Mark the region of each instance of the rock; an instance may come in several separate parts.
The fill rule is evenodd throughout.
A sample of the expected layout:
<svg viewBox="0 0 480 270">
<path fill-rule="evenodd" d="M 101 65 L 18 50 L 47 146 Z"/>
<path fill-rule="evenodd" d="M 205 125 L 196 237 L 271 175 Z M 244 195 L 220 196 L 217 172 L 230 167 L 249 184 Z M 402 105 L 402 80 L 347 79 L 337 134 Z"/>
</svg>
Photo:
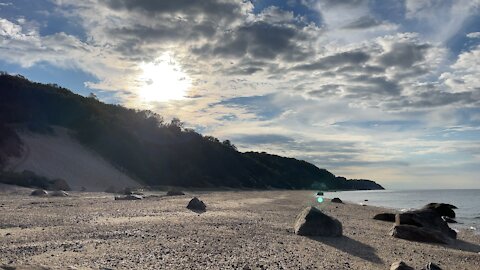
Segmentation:
<svg viewBox="0 0 480 270">
<path fill-rule="evenodd" d="M 453 239 L 457 239 L 456 238 L 457 233 L 449 227 L 447 223 L 440 217 L 436 211 L 429 209 L 423 209 L 419 210 L 409 211 L 408 212 L 397 214 L 399 218 L 399 222 L 395 222 L 399 225 L 411 225 L 431 230 L 435 230 L 440 232 Z"/>
<path fill-rule="evenodd" d="M 34 265 L 12 266 L 14 265 L 2 265 L 4 266 L 0 266 L 0 270 L 50 270 L 51 268 L 46 267 L 42 266 Z"/>
<path fill-rule="evenodd" d="M 294 226 L 294 230 L 295 234 L 305 236 L 330 236 L 337 237 L 342 236 L 342 226 L 341 222 L 336 219 L 329 216 L 323 213 L 318 209 L 314 207 L 307 207 L 298 215 Z"/>
<path fill-rule="evenodd" d="M 187 208 L 193 211 L 197 211 L 202 212 L 206 211 L 206 206 L 204 202 L 200 200 L 196 197 L 194 197 L 194 198 L 190 200 L 187 206 Z"/>
<path fill-rule="evenodd" d="M 316 196 L 323 196 L 324 194 L 324 193 L 320 191 L 318 192 L 317 192 Z"/>
<path fill-rule="evenodd" d="M 70 196 L 69 193 L 66 192 L 62 190 L 58 190 L 60 191 L 55 191 L 51 193 L 51 196 L 56 197 L 66 197 Z"/>
<path fill-rule="evenodd" d="M 334 203 L 342 203 L 344 202 L 340 199 L 336 197 L 332 199 L 331 202 Z"/>
<path fill-rule="evenodd" d="M 41 189 L 37 189 L 33 191 L 32 191 L 30 195 L 33 196 L 47 196 L 48 194 L 49 193 L 45 190 Z"/>
<path fill-rule="evenodd" d="M 442 218 L 445 222 L 450 223 L 458 223 L 457 221 L 451 218 L 446 216 L 442 216 Z"/>
<path fill-rule="evenodd" d="M 421 242 L 436 243 L 449 244 L 453 242 L 453 239 L 444 234 L 437 230 L 430 229 L 422 227 L 418 227 L 413 225 L 394 225 L 389 234 L 397 238 L 414 241 Z"/>
<path fill-rule="evenodd" d="M 169 196 L 181 196 L 186 194 L 181 191 L 177 190 L 170 190 L 168 191 L 167 191 L 166 195 Z"/>
<path fill-rule="evenodd" d="M 132 194 L 131 195 L 119 196 L 115 196 L 115 200 L 141 200 L 144 198 L 140 195 Z"/>
<path fill-rule="evenodd" d="M 395 214 L 391 213 L 379 213 L 374 216 L 373 219 L 378 220 L 384 221 L 395 222 Z"/>
<path fill-rule="evenodd" d="M 430 262 L 423 268 L 421 269 L 424 270 L 443 270 L 440 267 L 435 264 L 431 262 Z"/>
<path fill-rule="evenodd" d="M 435 211 L 440 216 L 446 216 L 451 218 L 455 218 L 455 213 L 453 209 L 459 209 L 455 206 L 450 204 L 440 203 L 430 203 L 426 205 L 421 209 L 429 209 Z"/>
<path fill-rule="evenodd" d="M 390 270 L 413 270 L 415 269 L 409 266 L 405 263 L 402 261 L 397 261 L 399 262 L 395 262 L 391 265 Z"/>
</svg>

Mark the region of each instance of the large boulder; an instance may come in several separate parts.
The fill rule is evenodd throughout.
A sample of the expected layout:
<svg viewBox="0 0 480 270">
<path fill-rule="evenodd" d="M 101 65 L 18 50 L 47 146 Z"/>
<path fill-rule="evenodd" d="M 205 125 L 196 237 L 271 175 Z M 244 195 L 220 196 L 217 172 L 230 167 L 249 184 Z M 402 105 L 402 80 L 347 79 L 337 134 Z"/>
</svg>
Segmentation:
<svg viewBox="0 0 480 270">
<path fill-rule="evenodd" d="M 412 225 L 395 225 L 390 231 L 390 235 L 391 235 L 397 238 L 413 241 L 421 242 L 434 243 L 451 244 L 454 240 L 441 232 L 437 230 L 414 226 Z"/>
<path fill-rule="evenodd" d="M 49 193 L 45 190 L 41 189 L 35 189 L 37 190 L 33 190 L 30 195 L 33 196 L 47 196 L 48 194 Z"/>
<path fill-rule="evenodd" d="M 332 199 L 331 202 L 334 203 L 342 203 L 344 202 L 340 199 L 336 197 Z"/>
<path fill-rule="evenodd" d="M 440 216 L 445 216 L 451 218 L 455 218 L 456 215 L 455 214 L 454 209 L 459 209 L 455 206 L 450 204 L 442 203 L 430 203 L 426 205 L 421 209 L 427 209 L 432 210 L 438 214 Z"/>
<path fill-rule="evenodd" d="M 318 209 L 314 207 L 307 207 L 297 216 L 296 221 L 294 226 L 294 230 L 295 234 L 305 236 L 328 236 L 337 237 L 342 236 L 342 226 L 341 222 L 336 219 L 329 216 L 323 213 Z"/>
<path fill-rule="evenodd" d="M 427 229 L 434 230 L 438 231 L 455 240 L 457 233 L 449 227 L 446 221 L 441 218 L 436 211 L 428 209 L 423 210 L 417 210 L 405 212 L 406 213 L 397 214 L 398 220 L 396 221 L 397 225 L 411 225 Z"/>
<path fill-rule="evenodd" d="M 404 262 L 402 261 L 397 261 L 399 262 L 395 262 L 391 265 L 390 270 L 413 270 L 415 269 L 409 266 Z"/>
<path fill-rule="evenodd" d="M 391 222 L 395 222 L 395 214 L 391 213 L 379 213 L 374 216 L 373 219 L 378 220 Z"/>
<path fill-rule="evenodd" d="M 194 198 L 190 200 L 187 206 L 187 208 L 193 211 L 202 212 L 206 211 L 206 206 L 204 202 L 200 200 L 196 197 L 194 197 Z"/>
</svg>

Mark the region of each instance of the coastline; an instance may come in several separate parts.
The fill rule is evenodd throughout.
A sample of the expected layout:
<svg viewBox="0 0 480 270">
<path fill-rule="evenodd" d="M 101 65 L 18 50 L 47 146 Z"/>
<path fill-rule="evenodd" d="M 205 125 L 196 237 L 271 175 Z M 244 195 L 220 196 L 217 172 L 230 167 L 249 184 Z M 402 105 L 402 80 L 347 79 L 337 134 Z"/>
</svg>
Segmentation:
<svg viewBox="0 0 480 270">
<path fill-rule="evenodd" d="M 38 264 L 57 269 L 72 267 L 79 269 L 99 269 L 103 268 L 120 269 L 284 269 L 388 269 L 393 262 L 403 260 L 416 269 L 421 269 L 427 262 L 434 262 L 444 269 L 480 269 L 480 236 L 463 231 L 459 232 L 458 239 L 453 245 L 442 245 L 413 242 L 394 238 L 387 234 L 393 223 L 372 220 L 373 215 L 390 210 L 379 207 L 354 204 L 317 203 L 313 191 L 236 191 L 206 192 L 188 192 L 186 196 L 156 197 L 139 201 L 114 201 L 112 195 L 104 193 L 74 193 L 69 198 L 37 198 L 20 194 L 0 196 L 1 213 L 0 220 L 0 264 Z M 304 237 L 293 234 L 293 225 L 296 216 L 305 206 L 314 205 L 327 214 L 340 220 L 343 225 L 343 237 L 337 238 L 321 237 Z M 207 204 L 207 213 L 197 214 L 184 207 L 193 196 L 197 196 Z"/>
</svg>

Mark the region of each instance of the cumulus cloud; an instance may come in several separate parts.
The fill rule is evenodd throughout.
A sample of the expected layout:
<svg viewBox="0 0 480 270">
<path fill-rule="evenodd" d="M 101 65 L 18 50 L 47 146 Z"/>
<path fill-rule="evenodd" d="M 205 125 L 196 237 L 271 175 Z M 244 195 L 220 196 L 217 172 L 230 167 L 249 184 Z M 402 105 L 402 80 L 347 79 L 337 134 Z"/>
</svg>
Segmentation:
<svg viewBox="0 0 480 270">
<path fill-rule="evenodd" d="M 452 142 L 422 140 L 428 133 L 443 126 L 458 126 L 462 132 L 466 125 L 456 112 L 461 108 L 479 109 L 479 48 L 472 39 L 478 38 L 478 31 L 461 36 L 475 44 L 460 52 L 452 51 L 447 42 L 462 29 L 472 16 L 478 13 L 479 1 L 404 1 L 404 6 L 393 0 L 378 6 L 378 1 L 358 0 L 302 0 L 292 9 L 289 4 L 259 8 L 254 1 L 232 0 L 193 1 L 189 0 L 156 1 L 146 0 L 50 0 L 56 5 L 52 12 L 82 29 L 81 37 L 71 32 L 48 29 L 48 22 L 35 22 L 27 16 L 7 18 L 0 13 L 0 55 L 4 61 L 30 67 L 43 63 L 66 69 L 78 69 L 95 76 L 99 81 L 85 83 L 88 88 L 113 91 L 125 105 L 156 110 L 167 117 L 177 116 L 202 132 L 232 140 L 243 150 L 265 150 L 306 159 L 345 173 L 351 177 L 369 177 L 361 174 L 361 166 L 368 166 L 393 179 L 401 173 L 388 171 L 386 167 L 402 168 L 410 165 L 406 157 L 450 151 L 459 152 L 466 149 L 451 150 Z M 144 78 L 145 68 L 166 55 L 171 58 L 171 66 L 187 76 L 191 86 L 183 100 L 159 102 L 141 100 L 139 96 L 146 83 L 155 79 L 160 83 L 164 74 L 150 75 L 157 78 Z M 317 15 L 315 21 L 300 12 L 299 6 Z M 413 118 L 419 122 L 407 121 Z"/>
</svg>

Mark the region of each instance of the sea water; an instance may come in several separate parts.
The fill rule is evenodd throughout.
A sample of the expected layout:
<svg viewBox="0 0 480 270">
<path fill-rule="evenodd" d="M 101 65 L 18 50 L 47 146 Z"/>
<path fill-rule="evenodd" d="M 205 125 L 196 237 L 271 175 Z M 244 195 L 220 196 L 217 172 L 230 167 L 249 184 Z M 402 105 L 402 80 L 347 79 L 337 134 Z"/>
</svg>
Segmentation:
<svg viewBox="0 0 480 270">
<path fill-rule="evenodd" d="M 384 207 L 403 211 L 420 208 L 429 203 L 433 202 L 453 204 L 459 208 L 455 210 L 456 214 L 456 220 L 460 224 L 451 224 L 452 227 L 460 229 L 474 230 L 476 234 L 480 234 L 480 189 L 445 189 L 443 190 L 385 190 L 361 191 L 324 192 L 324 197 L 329 198 L 337 197 L 344 201 L 355 203 Z"/>
</svg>

